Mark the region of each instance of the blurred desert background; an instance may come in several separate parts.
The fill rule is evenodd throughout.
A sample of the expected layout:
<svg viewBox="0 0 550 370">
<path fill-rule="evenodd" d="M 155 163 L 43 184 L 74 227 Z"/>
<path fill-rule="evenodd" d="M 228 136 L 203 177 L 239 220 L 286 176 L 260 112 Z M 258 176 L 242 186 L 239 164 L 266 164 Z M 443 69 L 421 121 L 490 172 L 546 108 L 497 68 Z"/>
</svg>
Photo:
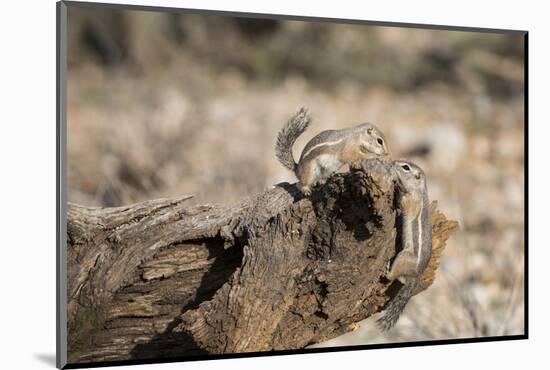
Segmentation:
<svg viewBox="0 0 550 370">
<path fill-rule="evenodd" d="M 357 330 L 317 346 L 331 346 L 418 340 L 523 334 L 524 330 L 524 48 L 523 35 L 432 30 L 300 21 L 260 20 L 229 17 L 69 7 L 68 84 L 68 200 L 90 206 L 118 206 L 154 198 L 194 194 L 191 204 L 215 203 L 230 204 L 282 181 L 295 182 L 294 176 L 276 161 L 273 148 L 277 131 L 302 104 L 309 108 L 314 122 L 295 146 L 296 158 L 307 141 L 322 129 L 349 127 L 370 120 L 384 131 L 393 158 L 406 157 L 418 163 L 427 173 L 430 198 L 438 201 L 446 216 L 461 223 L 459 232 L 452 237 L 443 255 L 435 285 L 412 300 L 394 329 L 384 336 L 373 325 L 375 317 L 360 323 Z"/>
</svg>

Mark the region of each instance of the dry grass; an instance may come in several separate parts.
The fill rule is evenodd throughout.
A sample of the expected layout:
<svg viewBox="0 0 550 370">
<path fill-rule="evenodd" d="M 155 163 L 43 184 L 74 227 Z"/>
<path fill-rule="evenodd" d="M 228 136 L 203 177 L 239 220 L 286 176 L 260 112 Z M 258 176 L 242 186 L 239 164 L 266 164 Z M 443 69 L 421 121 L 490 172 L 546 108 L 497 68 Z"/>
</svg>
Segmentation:
<svg viewBox="0 0 550 370">
<path fill-rule="evenodd" d="M 187 36 L 178 43 L 157 33 L 155 25 L 129 34 L 141 42 L 129 44 L 124 61 L 104 65 L 79 48 L 87 38 L 79 38 L 79 27 L 87 19 L 73 15 L 73 34 L 68 84 L 68 200 L 88 205 L 113 206 L 155 198 L 195 194 L 195 203 L 230 203 L 277 183 L 296 180 L 274 158 L 273 146 L 278 129 L 299 106 L 308 105 L 313 117 L 312 126 L 296 144 L 296 154 L 314 134 L 324 129 L 345 127 L 364 121 L 374 122 L 385 132 L 392 156 L 410 158 L 423 167 L 428 175 L 430 194 L 447 216 L 460 222 L 460 229 L 446 247 L 435 284 L 410 302 L 402 319 L 387 336 L 378 332 L 370 319 L 362 322 L 360 329 L 323 344 L 334 345 L 514 334 L 523 333 L 524 298 L 523 294 L 524 224 L 523 110 L 521 40 L 497 35 L 412 30 L 334 25 L 330 28 L 291 21 L 274 33 L 263 34 L 256 40 L 235 32 L 230 24 L 182 16 L 178 21 Z M 149 19 L 144 12 L 132 22 L 162 25 L 165 19 Z M 160 41 L 147 43 L 147 36 Z"/>
</svg>

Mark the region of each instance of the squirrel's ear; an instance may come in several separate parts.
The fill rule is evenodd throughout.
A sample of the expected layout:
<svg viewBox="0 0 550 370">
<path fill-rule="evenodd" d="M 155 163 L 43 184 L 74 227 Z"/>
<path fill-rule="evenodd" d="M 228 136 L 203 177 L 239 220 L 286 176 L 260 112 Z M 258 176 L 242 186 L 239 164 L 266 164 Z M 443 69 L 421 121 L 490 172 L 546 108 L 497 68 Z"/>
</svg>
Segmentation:
<svg viewBox="0 0 550 370">
<path fill-rule="evenodd" d="M 368 128 L 367 131 L 368 134 L 372 134 L 373 130 L 373 128 Z"/>
</svg>

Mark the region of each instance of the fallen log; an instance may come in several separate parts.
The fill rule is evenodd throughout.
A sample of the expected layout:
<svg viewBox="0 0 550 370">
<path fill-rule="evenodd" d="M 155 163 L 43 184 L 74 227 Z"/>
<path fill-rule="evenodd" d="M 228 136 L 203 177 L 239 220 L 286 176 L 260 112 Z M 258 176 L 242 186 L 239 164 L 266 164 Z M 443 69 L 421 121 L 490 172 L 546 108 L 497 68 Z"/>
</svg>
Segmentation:
<svg viewBox="0 0 550 370">
<path fill-rule="evenodd" d="M 321 187 L 317 187 L 309 197 L 304 197 L 293 184 L 283 183 L 230 207 L 214 205 L 186 206 L 187 197 L 154 200 L 124 207 L 96 209 L 69 203 L 67 231 L 68 307 L 68 363 L 178 357 L 204 354 L 239 353 L 301 348 L 336 337 L 352 329 L 355 323 L 381 311 L 398 290 L 399 282 L 391 282 L 384 278 L 386 264 L 396 253 L 394 186 L 386 163 L 379 161 L 369 161 L 347 173 L 334 175 Z M 433 256 L 423 276 L 417 294 L 432 284 L 445 243 L 457 227 L 457 222 L 448 220 L 432 203 L 430 213 L 433 229 Z"/>
</svg>

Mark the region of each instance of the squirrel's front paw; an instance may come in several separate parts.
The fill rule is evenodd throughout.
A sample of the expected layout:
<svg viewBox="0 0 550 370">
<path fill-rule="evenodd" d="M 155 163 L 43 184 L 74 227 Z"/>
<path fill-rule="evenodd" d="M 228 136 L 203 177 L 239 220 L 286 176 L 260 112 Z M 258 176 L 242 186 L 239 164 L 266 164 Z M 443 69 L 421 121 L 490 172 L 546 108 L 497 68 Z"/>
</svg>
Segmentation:
<svg viewBox="0 0 550 370">
<path fill-rule="evenodd" d="M 358 161 L 354 161 L 349 164 L 350 171 L 351 170 L 362 170 L 363 168 L 363 161 L 359 160 Z"/>
<path fill-rule="evenodd" d="M 391 270 L 391 262 L 392 261 L 388 260 L 385 265 L 384 270 L 384 276 L 388 278 L 389 278 Z"/>
</svg>

